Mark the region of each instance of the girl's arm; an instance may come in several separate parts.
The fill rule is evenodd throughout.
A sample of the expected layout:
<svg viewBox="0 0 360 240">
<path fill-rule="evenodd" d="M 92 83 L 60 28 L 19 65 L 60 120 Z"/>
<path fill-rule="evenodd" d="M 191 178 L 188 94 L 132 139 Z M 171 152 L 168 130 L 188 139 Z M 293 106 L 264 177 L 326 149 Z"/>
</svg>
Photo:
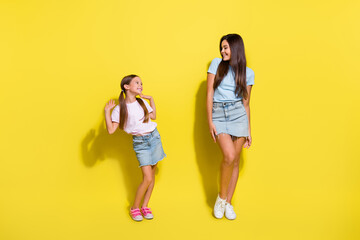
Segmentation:
<svg viewBox="0 0 360 240">
<path fill-rule="evenodd" d="M 213 124 L 212 117 L 212 113 L 213 99 L 214 91 L 213 87 L 215 75 L 211 73 L 208 73 L 207 76 L 207 99 L 206 103 L 207 113 L 207 117 L 209 128 L 210 133 L 215 143 L 216 141 L 216 136 L 217 134 L 215 125 Z"/>
<path fill-rule="evenodd" d="M 105 109 L 105 113 L 106 127 L 109 134 L 111 134 L 115 132 L 119 125 L 119 123 L 113 122 L 112 122 L 110 114 L 111 109 L 115 107 L 115 102 L 114 100 L 111 100 L 106 104 Z"/>
<path fill-rule="evenodd" d="M 244 145 L 244 148 L 248 148 L 250 147 L 252 142 L 251 133 L 250 116 L 250 104 L 249 106 L 251 92 L 252 86 L 253 85 L 248 85 L 250 86 L 247 86 L 248 97 L 245 101 L 245 99 L 243 99 L 243 103 L 247 114 L 248 120 L 248 130 L 249 138 L 248 136 Z"/>
<path fill-rule="evenodd" d="M 156 118 L 156 109 L 154 100 L 152 96 L 142 95 L 141 93 L 140 97 L 145 99 L 149 100 L 150 104 L 150 105 L 153 110 L 149 115 L 152 120 L 155 120 Z"/>
</svg>

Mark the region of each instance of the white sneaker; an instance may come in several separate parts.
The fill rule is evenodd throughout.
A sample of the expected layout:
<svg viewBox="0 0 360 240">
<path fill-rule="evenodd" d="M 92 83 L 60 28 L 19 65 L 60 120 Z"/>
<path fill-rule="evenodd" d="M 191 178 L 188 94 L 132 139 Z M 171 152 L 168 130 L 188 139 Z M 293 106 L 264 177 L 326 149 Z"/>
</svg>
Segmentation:
<svg viewBox="0 0 360 240">
<path fill-rule="evenodd" d="M 225 210 L 225 207 L 226 199 L 221 199 L 219 195 L 218 196 L 215 203 L 214 210 L 214 216 L 219 219 L 223 218 Z"/>
<path fill-rule="evenodd" d="M 225 207 L 225 217 L 230 220 L 234 220 L 236 218 L 236 214 L 233 209 L 233 207 L 230 203 L 226 202 Z"/>
</svg>

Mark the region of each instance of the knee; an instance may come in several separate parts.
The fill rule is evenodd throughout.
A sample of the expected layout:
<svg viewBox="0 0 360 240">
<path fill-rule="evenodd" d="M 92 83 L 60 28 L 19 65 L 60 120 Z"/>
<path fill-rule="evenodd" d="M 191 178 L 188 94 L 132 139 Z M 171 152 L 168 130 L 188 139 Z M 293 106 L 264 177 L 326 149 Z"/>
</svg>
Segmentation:
<svg viewBox="0 0 360 240">
<path fill-rule="evenodd" d="M 224 163 L 227 165 L 232 165 L 235 161 L 236 156 L 234 152 L 229 152 L 225 154 L 224 157 Z"/>
<path fill-rule="evenodd" d="M 233 163 L 234 165 L 234 167 L 238 168 L 240 164 L 240 156 L 236 156 Z"/>
<path fill-rule="evenodd" d="M 154 182 L 154 180 L 153 176 L 144 176 L 143 180 L 144 184 L 149 185 Z"/>
</svg>

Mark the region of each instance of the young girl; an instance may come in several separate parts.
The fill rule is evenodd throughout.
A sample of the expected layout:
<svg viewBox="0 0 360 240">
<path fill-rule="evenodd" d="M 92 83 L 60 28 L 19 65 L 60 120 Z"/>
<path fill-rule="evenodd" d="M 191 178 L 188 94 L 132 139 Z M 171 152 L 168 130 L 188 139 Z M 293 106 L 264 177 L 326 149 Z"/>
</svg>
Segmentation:
<svg viewBox="0 0 360 240">
<path fill-rule="evenodd" d="M 239 173 L 239 167 L 240 155 L 242 147 L 249 148 L 251 144 L 250 117 L 250 110 L 249 103 L 251 90 L 254 83 L 254 73 L 250 68 L 246 67 L 246 62 L 244 46 L 242 38 L 237 34 L 229 34 L 222 37 L 220 41 L 220 51 L 222 58 L 214 58 L 208 70 L 207 83 L 207 115 L 210 133 L 214 141 L 217 142 L 222 152 L 223 157 L 220 170 L 221 174 L 220 179 L 220 192 L 216 200 L 214 208 L 214 216 L 221 219 L 225 215 L 227 219 L 234 220 L 236 216 L 231 202 L 235 189 Z"/>
<path fill-rule="evenodd" d="M 105 107 L 105 112 L 106 126 L 109 134 L 114 133 L 118 127 L 129 134 L 133 135 L 133 147 L 143 174 L 143 180 L 137 190 L 133 205 L 130 210 L 130 214 L 133 220 L 138 221 L 143 220 L 143 216 L 147 219 L 152 219 L 153 215 L 148 205 L 149 200 L 154 186 L 155 176 L 155 172 L 158 161 L 162 160 L 166 156 L 163 149 L 159 133 L 156 128 L 157 124 L 151 121 L 156 119 L 156 110 L 154 101 L 151 96 L 142 95 L 143 88 L 141 79 L 136 75 L 128 75 L 123 78 L 121 82 L 121 93 L 119 97 L 119 105 L 115 106 L 115 100 L 110 100 Z M 150 105 L 145 101 L 142 98 L 149 100 Z M 143 201 L 140 210 L 141 199 Z M 113 107 L 114 109 L 110 115 L 110 112 Z M 137 99 L 138 94 L 141 98 Z"/>
</svg>

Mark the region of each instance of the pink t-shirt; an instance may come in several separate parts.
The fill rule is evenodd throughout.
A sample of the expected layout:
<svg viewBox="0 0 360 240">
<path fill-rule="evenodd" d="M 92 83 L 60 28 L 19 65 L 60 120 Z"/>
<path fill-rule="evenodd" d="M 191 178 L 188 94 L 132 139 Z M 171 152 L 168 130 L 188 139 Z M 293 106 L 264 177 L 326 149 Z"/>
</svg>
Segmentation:
<svg viewBox="0 0 360 240">
<path fill-rule="evenodd" d="M 153 131 L 156 127 L 157 123 L 151 121 L 150 117 L 148 123 L 143 123 L 144 117 L 144 111 L 140 104 L 136 101 L 134 102 L 129 104 L 125 104 L 127 105 L 128 117 L 127 122 L 124 128 L 124 131 L 132 135 L 144 135 L 145 133 L 149 133 Z M 115 122 L 120 123 L 119 119 L 120 115 L 120 107 L 121 106 L 117 105 L 112 112 L 111 117 L 112 121 Z M 141 99 L 144 103 L 147 108 L 147 109 L 150 114 L 153 110 L 148 103 L 148 102 Z"/>
</svg>

